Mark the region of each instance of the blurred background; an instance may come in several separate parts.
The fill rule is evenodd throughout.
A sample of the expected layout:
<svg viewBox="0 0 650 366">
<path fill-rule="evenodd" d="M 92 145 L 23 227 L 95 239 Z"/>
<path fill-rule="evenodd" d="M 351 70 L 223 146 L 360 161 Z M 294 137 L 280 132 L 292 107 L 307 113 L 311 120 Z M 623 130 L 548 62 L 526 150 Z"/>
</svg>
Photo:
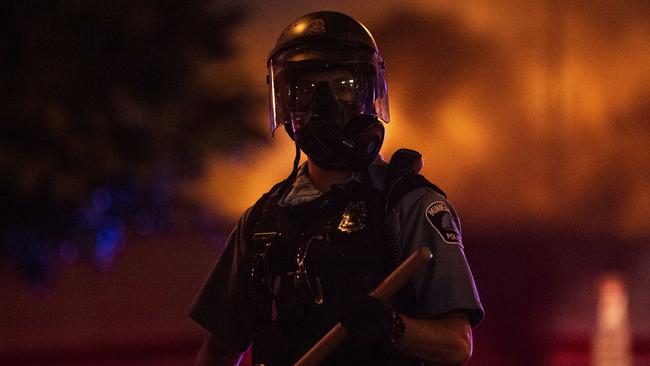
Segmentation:
<svg viewBox="0 0 650 366">
<path fill-rule="evenodd" d="M 650 365 L 650 94 L 650 3 L 646 1 L 423 1 L 258 1 L 58 1 L 4 1 L 0 6 L 0 200 L 0 365 L 190 365 L 205 333 L 184 314 L 223 246 L 226 238 L 242 211 L 291 170 L 293 146 L 283 131 L 270 139 L 266 106 L 265 60 L 282 28 L 302 14 L 318 10 L 341 10 L 363 22 L 373 33 L 386 61 L 392 117 L 382 154 L 387 160 L 400 146 L 419 150 L 425 157 L 424 174 L 446 191 L 463 219 L 465 249 L 486 310 L 486 319 L 475 331 L 475 355 L 468 365 Z"/>
</svg>

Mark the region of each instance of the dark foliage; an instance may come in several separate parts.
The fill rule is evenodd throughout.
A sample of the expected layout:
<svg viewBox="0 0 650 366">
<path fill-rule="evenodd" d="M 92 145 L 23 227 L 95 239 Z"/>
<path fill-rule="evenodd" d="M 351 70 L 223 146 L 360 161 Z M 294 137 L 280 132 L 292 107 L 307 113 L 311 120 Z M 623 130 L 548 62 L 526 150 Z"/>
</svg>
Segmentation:
<svg viewBox="0 0 650 366">
<path fill-rule="evenodd" d="M 229 149 L 261 136 L 245 122 L 255 101 L 251 95 L 238 92 L 242 87 L 214 92 L 201 77 L 200 71 L 208 64 L 227 60 L 235 50 L 229 39 L 232 29 L 243 17 L 243 9 L 224 7 L 215 2 L 194 0 L 182 1 L 92 1 L 71 0 L 67 1 L 3 1 L 0 6 L 0 172 L 0 199 L 2 204 L 1 253 L 15 262 L 31 280 L 43 280 L 46 276 L 51 251 L 63 240 L 77 240 L 74 250 L 101 258 L 101 245 L 107 243 L 113 252 L 121 241 L 124 226 L 136 221 L 148 228 L 164 227 L 179 205 L 173 193 L 180 178 L 199 173 L 204 155 L 215 149 Z M 90 242 L 95 247 L 87 248 L 78 242 Z"/>
</svg>

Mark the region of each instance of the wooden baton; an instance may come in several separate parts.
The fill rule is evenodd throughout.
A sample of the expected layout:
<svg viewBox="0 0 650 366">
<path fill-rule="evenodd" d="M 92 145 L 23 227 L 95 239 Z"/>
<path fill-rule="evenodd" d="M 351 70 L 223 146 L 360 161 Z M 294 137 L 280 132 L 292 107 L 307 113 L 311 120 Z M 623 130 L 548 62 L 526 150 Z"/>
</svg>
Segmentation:
<svg viewBox="0 0 650 366">
<path fill-rule="evenodd" d="M 382 301 L 387 301 L 422 269 L 432 259 L 433 255 L 429 247 L 422 247 L 413 253 L 395 269 L 392 273 L 388 275 L 370 295 Z M 313 346 L 294 366 L 317 366 L 345 340 L 347 336 L 347 331 L 341 323 L 337 323 L 334 327 Z"/>
</svg>

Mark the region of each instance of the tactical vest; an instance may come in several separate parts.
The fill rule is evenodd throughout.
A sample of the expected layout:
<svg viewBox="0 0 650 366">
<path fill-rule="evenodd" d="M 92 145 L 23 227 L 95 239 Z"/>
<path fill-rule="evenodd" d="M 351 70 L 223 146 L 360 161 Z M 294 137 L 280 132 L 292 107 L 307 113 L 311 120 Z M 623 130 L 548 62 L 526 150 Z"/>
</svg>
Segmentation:
<svg viewBox="0 0 650 366">
<path fill-rule="evenodd" d="M 426 186 L 442 191 L 412 171 L 398 171 L 393 157 L 389 165 L 386 188 L 383 192 L 372 186 L 369 178 L 362 182 L 352 181 L 343 186 L 336 186 L 313 201 L 293 206 L 281 206 L 280 201 L 293 181 L 293 177 L 277 185 L 257 202 L 251 213 L 245 232 L 247 239 L 247 272 L 243 279 L 247 284 L 248 324 L 242 324 L 252 336 L 253 364 L 262 364 L 267 366 L 292 365 L 336 323 L 345 304 L 354 296 L 372 291 L 399 263 L 402 255 L 394 233 L 384 222 L 387 210 L 409 191 Z M 348 342 L 343 345 L 325 361 L 322 365 L 420 365 L 421 361 L 410 359 L 388 347 L 370 349 Z M 414 289 L 408 285 L 390 301 L 401 314 L 412 315 L 415 304 Z"/>
</svg>

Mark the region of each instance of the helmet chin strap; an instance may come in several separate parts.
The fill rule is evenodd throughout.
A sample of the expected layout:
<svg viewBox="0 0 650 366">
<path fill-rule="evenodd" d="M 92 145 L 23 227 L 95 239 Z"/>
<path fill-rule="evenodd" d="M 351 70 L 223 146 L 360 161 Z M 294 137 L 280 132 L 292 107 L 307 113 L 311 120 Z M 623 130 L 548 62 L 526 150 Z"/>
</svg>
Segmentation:
<svg viewBox="0 0 650 366">
<path fill-rule="evenodd" d="M 295 155 L 293 165 L 293 169 L 291 175 L 293 177 L 297 176 L 299 163 L 300 161 L 301 155 L 301 151 L 296 141 L 295 146 Z"/>
<path fill-rule="evenodd" d="M 287 192 L 291 188 L 292 184 L 296 177 L 298 172 L 298 168 L 300 160 L 301 154 L 300 149 L 297 143 L 295 143 L 295 148 L 296 148 L 294 161 L 293 164 L 293 169 L 291 173 L 287 179 L 284 182 L 280 188 L 280 192 L 283 194 Z"/>
</svg>

